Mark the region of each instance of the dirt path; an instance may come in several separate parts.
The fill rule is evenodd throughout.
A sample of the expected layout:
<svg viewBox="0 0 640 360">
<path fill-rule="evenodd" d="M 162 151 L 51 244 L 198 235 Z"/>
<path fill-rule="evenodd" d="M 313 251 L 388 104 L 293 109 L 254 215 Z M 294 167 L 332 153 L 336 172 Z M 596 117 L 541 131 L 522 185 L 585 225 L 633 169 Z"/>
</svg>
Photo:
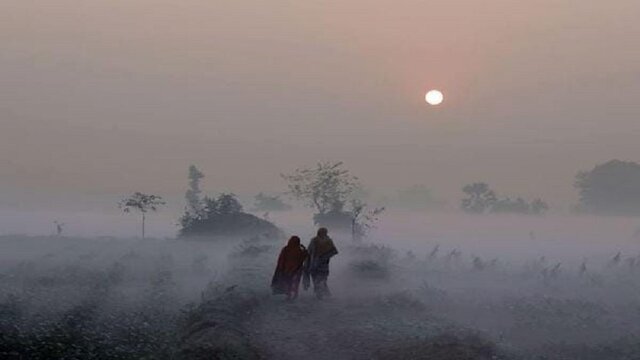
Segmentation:
<svg viewBox="0 0 640 360">
<path fill-rule="evenodd" d="M 399 292 L 380 292 L 381 283 L 375 282 L 357 281 L 351 282 L 334 280 L 345 276 L 337 271 L 333 273 L 329 283 L 335 296 L 321 301 L 316 299 L 310 291 L 306 292 L 301 289 L 299 298 L 293 302 L 288 302 L 281 296 L 268 296 L 271 269 L 264 266 L 269 261 L 243 261 L 237 258 L 234 269 L 230 272 L 234 274 L 233 283 L 240 284 L 238 292 L 244 287 L 255 290 L 261 289 L 260 304 L 251 317 L 245 321 L 244 328 L 249 332 L 252 344 L 268 354 L 268 358 L 284 360 L 293 359 L 329 359 L 333 360 L 350 359 L 370 359 L 375 351 L 392 345 L 400 340 L 429 336 L 439 332 L 438 328 L 443 322 L 434 319 L 427 308 L 407 293 Z"/>
<path fill-rule="evenodd" d="M 454 334 L 461 332 L 461 328 L 433 314 L 432 310 L 412 293 L 397 285 L 393 278 L 383 279 L 366 279 L 349 273 L 346 268 L 337 268 L 329 282 L 335 296 L 318 301 L 311 292 L 301 291 L 300 297 L 294 302 L 288 302 L 281 296 L 271 296 L 269 288 L 271 270 L 269 258 L 262 261 L 254 259 L 235 259 L 229 282 L 239 285 L 235 291 L 251 291 L 258 300 L 258 304 L 242 322 L 242 327 L 252 346 L 269 359 L 348 360 L 375 359 L 378 351 L 389 349 L 413 340 L 433 338 L 445 333 Z"/>
<path fill-rule="evenodd" d="M 370 359 L 373 352 L 390 345 L 399 339 L 423 336 L 435 333 L 434 321 L 428 315 L 428 311 L 418 303 L 413 302 L 401 294 L 376 297 L 372 299 L 358 298 L 343 298 L 335 297 L 327 300 L 319 301 L 310 296 L 306 296 L 295 302 L 289 303 L 278 297 L 271 298 L 260 310 L 260 315 L 250 326 L 254 342 L 269 353 L 271 358 L 284 360 L 289 359 Z"/>
</svg>

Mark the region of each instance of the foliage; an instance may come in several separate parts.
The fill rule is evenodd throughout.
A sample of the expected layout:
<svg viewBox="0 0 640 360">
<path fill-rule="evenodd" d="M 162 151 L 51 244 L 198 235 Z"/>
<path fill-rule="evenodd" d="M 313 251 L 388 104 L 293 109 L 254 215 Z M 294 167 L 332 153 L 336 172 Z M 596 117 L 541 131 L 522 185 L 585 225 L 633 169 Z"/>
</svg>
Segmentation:
<svg viewBox="0 0 640 360">
<path fill-rule="evenodd" d="M 281 232 L 274 224 L 250 214 L 244 212 L 241 204 L 233 193 L 223 193 L 215 197 L 206 196 L 201 200 L 199 182 L 205 176 L 192 165 L 189 172 L 189 189 L 186 196 L 187 204 L 184 215 L 180 219 L 181 228 L 179 232 L 181 236 L 194 236 L 225 235 L 236 236 L 264 234 L 270 237 L 281 236 Z"/>
<path fill-rule="evenodd" d="M 539 198 L 535 198 L 530 204 L 530 213 L 535 215 L 539 215 L 545 213 L 549 208 L 549 206 L 546 202 Z"/>
<path fill-rule="evenodd" d="M 244 212 L 241 204 L 239 203 L 234 194 L 227 194 L 223 193 L 216 198 L 205 197 L 204 204 L 203 217 L 191 221 L 188 225 L 183 227 L 180 231 L 180 236 L 198 236 L 217 235 L 240 236 L 267 235 L 267 237 L 274 238 L 281 236 L 281 232 L 275 225 L 268 221 Z"/>
<path fill-rule="evenodd" d="M 317 211 L 313 218 L 315 225 L 329 227 L 337 230 L 351 231 L 354 239 L 363 237 L 377 219 L 383 208 L 378 208 L 367 211 L 366 206 L 357 195 L 363 196 L 364 192 L 357 178 L 351 175 L 348 170 L 343 168 L 343 162 L 320 162 L 313 168 L 307 168 L 297 169 L 293 174 L 281 176 L 288 182 L 289 193 L 296 198 L 305 202 Z M 344 209 L 347 204 L 351 205 L 351 209 Z"/>
<path fill-rule="evenodd" d="M 463 192 L 468 196 L 464 198 L 461 205 L 463 210 L 469 213 L 480 214 L 489 210 L 497 200 L 496 197 L 495 192 L 489 188 L 488 184 L 481 182 L 477 182 L 463 187 Z"/>
<path fill-rule="evenodd" d="M 349 251 L 351 255 L 358 259 L 362 259 L 371 260 L 388 263 L 392 261 L 397 255 L 395 251 L 391 248 L 387 246 L 383 245 L 371 244 L 358 244 L 358 245 L 350 247 Z"/>
<path fill-rule="evenodd" d="M 146 213 L 150 211 L 156 212 L 160 206 L 165 204 L 161 197 L 157 195 L 140 193 L 141 192 L 135 192 L 134 194 L 124 199 L 119 203 L 119 207 L 125 212 L 129 212 L 133 210 L 138 211 L 142 213 Z"/>
<path fill-rule="evenodd" d="M 519 197 L 512 201 L 509 197 L 505 197 L 505 198 L 497 200 L 492 204 L 490 211 L 494 213 L 507 213 L 528 214 L 530 210 L 530 206 L 525 200 Z"/>
<path fill-rule="evenodd" d="M 549 207 L 546 202 L 538 198 L 529 203 L 523 199 L 519 197 L 514 200 L 509 199 L 511 198 L 505 197 L 507 198 L 500 199 L 495 202 L 491 208 L 491 212 L 496 213 L 502 213 L 527 214 L 538 215 L 542 214 L 547 211 Z"/>
<path fill-rule="evenodd" d="M 548 204 L 541 199 L 537 198 L 530 202 L 518 196 L 514 201 L 510 197 L 498 198 L 495 192 L 485 183 L 473 183 L 464 187 L 463 192 L 468 196 L 462 200 L 462 208 L 465 212 L 477 214 L 489 212 L 494 213 L 506 213 L 528 215 L 541 215 L 549 209 Z"/>
<path fill-rule="evenodd" d="M 170 282 L 152 281 L 145 290 L 144 285 L 121 284 L 123 276 L 115 277 L 111 275 L 115 269 L 123 273 L 122 265 L 113 263 L 111 267 L 99 270 L 83 266 L 70 266 L 36 269 L 27 273 L 21 268 L 11 269 L 12 276 L 3 280 L 2 286 L 8 291 L 5 296 L 0 297 L 0 358 L 7 359 L 164 359 L 175 358 L 179 339 L 177 335 L 181 320 L 180 305 L 176 305 L 175 292 Z M 123 292 L 121 287 L 142 288 L 133 301 L 132 292 Z M 44 275 L 49 281 L 42 281 Z M 16 292 L 9 292 L 10 287 Z"/>
<path fill-rule="evenodd" d="M 388 264 L 382 263 L 372 260 L 362 260 L 360 261 L 355 261 L 350 264 L 351 270 L 358 275 L 364 278 L 377 279 L 387 279 L 390 275 L 390 270 Z"/>
<path fill-rule="evenodd" d="M 352 240 L 357 241 L 365 237 L 369 231 L 375 227 L 375 223 L 379 220 L 379 216 L 385 211 L 385 207 L 377 207 L 372 209 L 368 209 L 368 205 L 357 199 L 353 199 L 351 202 L 351 224 Z"/>
<path fill-rule="evenodd" d="M 255 196 L 254 210 L 257 211 L 269 212 L 272 211 L 287 211 L 292 209 L 291 205 L 285 203 L 279 196 L 269 195 L 261 192 Z"/>
<path fill-rule="evenodd" d="M 284 174 L 280 176 L 288 183 L 289 193 L 299 200 L 303 201 L 310 207 L 315 209 L 317 213 L 322 215 L 331 211 L 336 212 L 341 211 L 344 206 L 352 194 L 359 186 L 358 179 L 350 174 L 348 170 L 343 168 L 343 162 L 318 162 L 314 168 L 303 168 L 297 169 L 291 174 Z"/>
<path fill-rule="evenodd" d="M 589 212 L 604 214 L 618 214 L 635 215 L 640 214 L 640 164 L 633 162 L 628 162 L 617 160 L 613 160 L 596 166 L 590 171 L 584 171 L 577 174 L 574 186 L 579 190 L 581 210 Z"/>
<path fill-rule="evenodd" d="M 260 304 L 260 298 L 251 292 L 235 291 L 235 284 L 223 291 L 212 289 L 210 298 L 205 298 L 199 306 L 188 313 L 183 332 L 183 345 L 181 349 L 179 358 L 184 359 L 201 360 L 217 359 L 221 360 L 242 359 L 252 360 L 265 359 L 263 351 L 251 342 L 251 330 L 246 327 L 247 320 L 253 318 Z"/>
<path fill-rule="evenodd" d="M 396 252 L 389 247 L 383 245 L 369 244 L 359 244 L 349 248 L 349 253 L 353 259 L 349 265 L 351 271 L 356 275 L 363 278 L 372 279 L 386 279 L 390 277 L 391 273 L 391 261 L 396 258 Z"/>
<path fill-rule="evenodd" d="M 242 213 L 244 209 L 233 193 L 222 193 L 216 198 L 205 197 L 204 202 L 204 210 L 205 218 L 211 218 L 218 215 L 226 215 Z"/>
<path fill-rule="evenodd" d="M 185 214 L 181 222 L 187 223 L 192 220 L 201 217 L 203 209 L 202 201 L 200 197 L 201 192 L 200 185 L 200 180 L 204 178 L 204 174 L 200 171 L 199 171 L 195 165 L 191 165 L 188 172 L 189 184 L 189 188 L 185 194 L 186 204 Z"/>
<path fill-rule="evenodd" d="M 134 194 L 124 199 L 119 203 L 119 207 L 126 213 L 133 211 L 139 211 L 142 215 L 142 224 L 141 228 L 142 238 L 145 238 L 145 219 L 146 213 L 150 211 L 154 212 L 158 210 L 159 207 L 165 204 L 165 203 L 161 196 L 150 194 L 146 194 L 139 192 L 135 192 Z"/>
</svg>

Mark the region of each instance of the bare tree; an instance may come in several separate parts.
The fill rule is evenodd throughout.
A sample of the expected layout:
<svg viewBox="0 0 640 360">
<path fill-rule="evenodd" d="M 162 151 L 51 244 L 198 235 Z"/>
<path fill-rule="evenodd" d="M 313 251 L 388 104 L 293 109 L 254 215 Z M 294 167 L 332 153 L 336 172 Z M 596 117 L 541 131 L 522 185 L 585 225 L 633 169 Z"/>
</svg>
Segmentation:
<svg viewBox="0 0 640 360">
<path fill-rule="evenodd" d="M 379 217 L 385 209 L 384 207 L 378 207 L 371 209 L 369 209 L 367 204 L 357 199 L 353 199 L 351 202 L 351 223 L 352 241 L 358 241 L 365 237 L 368 232 L 375 227 L 375 223 L 379 220 Z"/>
<path fill-rule="evenodd" d="M 166 204 L 160 196 L 151 194 L 147 194 L 136 192 L 134 194 L 124 199 L 119 203 L 119 207 L 126 213 L 133 211 L 139 211 L 142 215 L 142 224 L 141 228 L 142 238 L 145 239 L 145 227 L 146 213 L 150 211 L 156 212 L 160 206 Z"/>
<path fill-rule="evenodd" d="M 203 206 L 202 201 L 200 197 L 201 192 L 200 185 L 200 181 L 206 176 L 194 165 L 190 165 L 188 173 L 189 184 L 189 188 L 185 194 L 185 198 L 187 203 L 187 207 L 186 211 L 196 218 L 202 215 Z"/>
</svg>

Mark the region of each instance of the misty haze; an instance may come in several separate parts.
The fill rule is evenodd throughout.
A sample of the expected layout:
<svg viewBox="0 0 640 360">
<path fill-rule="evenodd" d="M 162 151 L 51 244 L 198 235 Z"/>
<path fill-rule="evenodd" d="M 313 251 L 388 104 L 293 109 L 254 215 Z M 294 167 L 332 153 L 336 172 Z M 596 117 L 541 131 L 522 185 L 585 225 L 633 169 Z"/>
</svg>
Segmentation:
<svg viewBox="0 0 640 360">
<path fill-rule="evenodd" d="M 640 2 L 554 1 L 324 1 L 70 0 L 44 1 L 5 0 L 0 8 L 0 359 L 266 359 L 595 360 L 640 359 L 640 50 Z"/>
</svg>

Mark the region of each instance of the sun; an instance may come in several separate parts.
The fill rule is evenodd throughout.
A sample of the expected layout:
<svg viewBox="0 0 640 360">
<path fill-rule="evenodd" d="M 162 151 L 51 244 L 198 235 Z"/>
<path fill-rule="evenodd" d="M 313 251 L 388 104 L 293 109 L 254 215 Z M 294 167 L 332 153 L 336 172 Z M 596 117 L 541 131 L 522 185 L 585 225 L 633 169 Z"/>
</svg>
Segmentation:
<svg viewBox="0 0 640 360">
<path fill-rule="evenodd" d="M 433 90 L 428 91 L 425 96 L 425 100 L 428 104 L 433 106 L 438 105 L 442 103 L 444 99 L 444 96 L 442 92 L 438 90 L 433 89 Z"/>
</svg>

